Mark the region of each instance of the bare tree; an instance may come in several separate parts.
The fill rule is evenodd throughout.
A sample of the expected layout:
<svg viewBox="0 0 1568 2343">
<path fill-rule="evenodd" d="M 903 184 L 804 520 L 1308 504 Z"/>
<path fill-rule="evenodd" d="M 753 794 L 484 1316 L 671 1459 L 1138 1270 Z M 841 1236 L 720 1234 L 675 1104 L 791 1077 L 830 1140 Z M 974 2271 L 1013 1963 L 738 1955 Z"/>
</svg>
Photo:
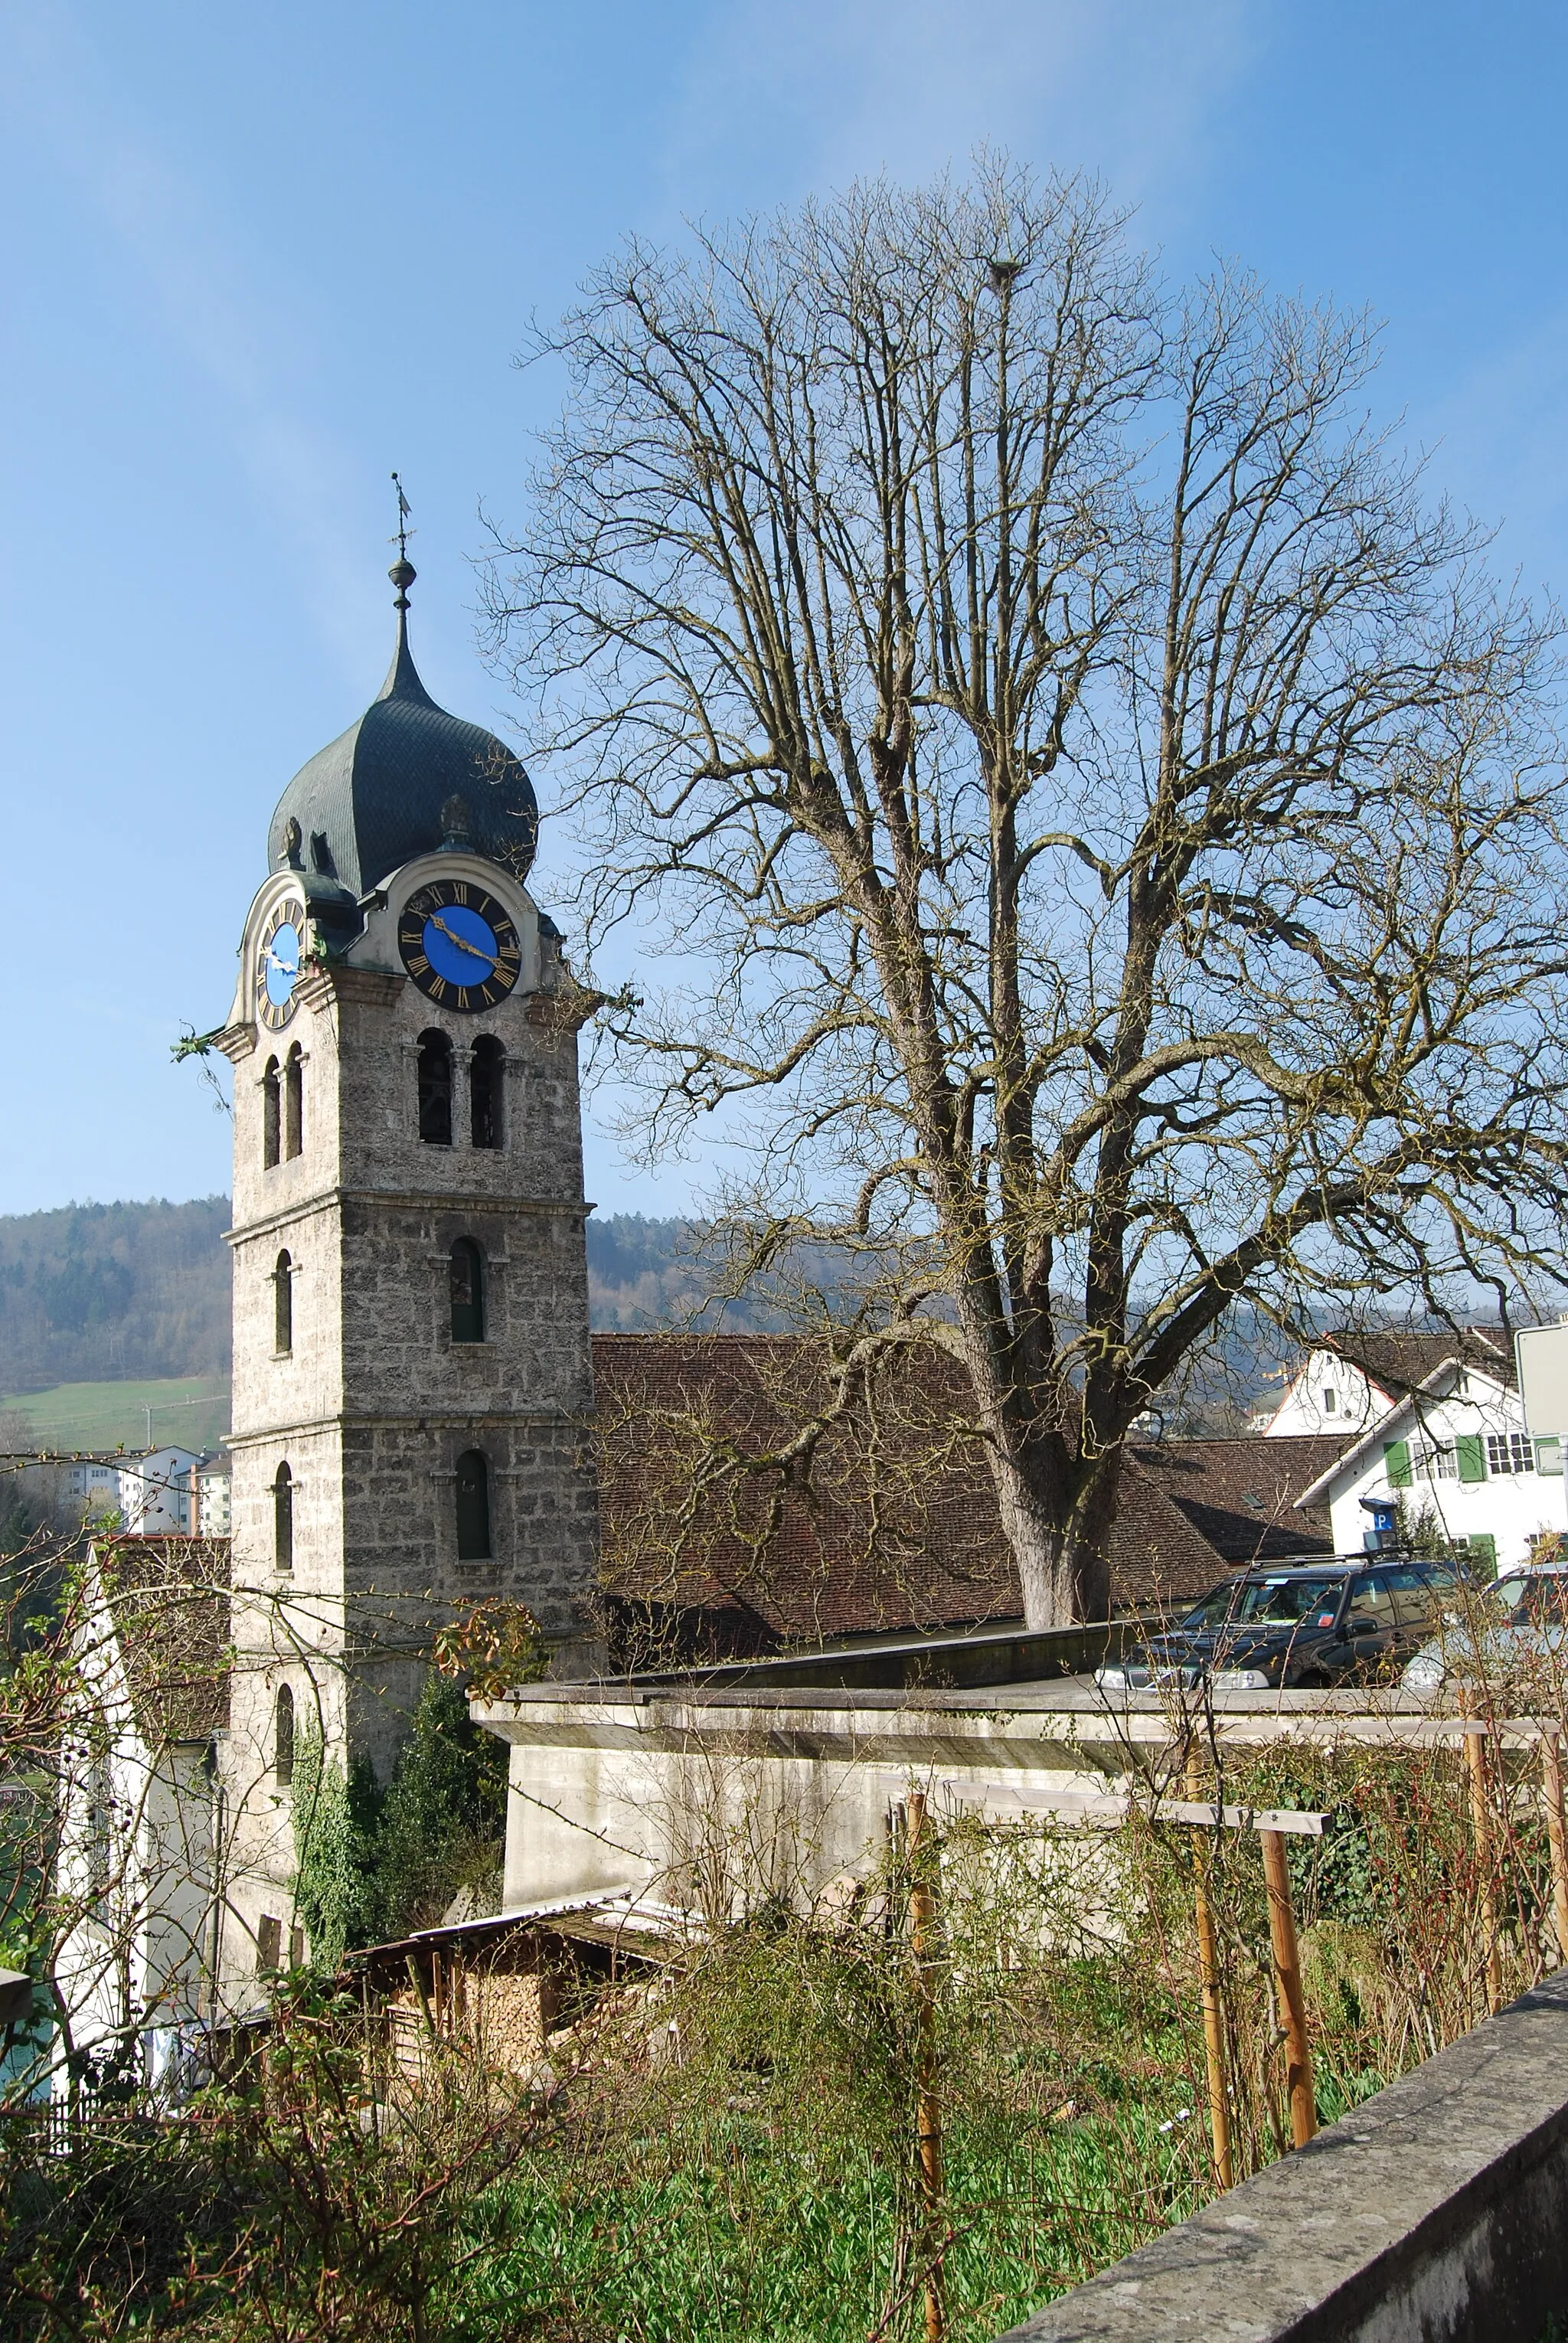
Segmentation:
<svg viewBox="0 0 1568 2343">
<path fill-rule="evenodd" d="M 496 651 L 544 710 L 542 740 L 588 836 L 582 908 L 590 946 L 624 920 L 684 955 L 677 990 L 606 1006 L 603 1028 L 641 1083 L 651 1147 L 723 1108 L 759 1150 L 755 1192 L 730 1201 L 759 1262 L 804 1238 L 865 1248 L 875 1276 L 838 1353 L 843 1390 L 922 1340 L 960 1355 L 1031 1623 L 1103 1614 L 1123 1441 L 1147 1403 L 1217 1332 L 1238 1296 L 1288 1326 L 1312 1292 L 1459 1310 L 1483 1280 L 1505 1302 L 1525 1275 L 1563 1272 L 1564 934 L 1555 627 L 1490 579 L 1483 535 L 1451 516 L 1363 412 L 1374 339 L 1363 319 L 1268 298 L 1249 277 L 1225 271 L 1170 299 L 1096 191 L 982 161 L 971 183 L 905 195 L 880 186 L 664 255 L 634 244 L 598 271 L 577 310 L 537 344 L 570 378 L 521 543 L 499 543 L 489 584 Z"/>
</svg>

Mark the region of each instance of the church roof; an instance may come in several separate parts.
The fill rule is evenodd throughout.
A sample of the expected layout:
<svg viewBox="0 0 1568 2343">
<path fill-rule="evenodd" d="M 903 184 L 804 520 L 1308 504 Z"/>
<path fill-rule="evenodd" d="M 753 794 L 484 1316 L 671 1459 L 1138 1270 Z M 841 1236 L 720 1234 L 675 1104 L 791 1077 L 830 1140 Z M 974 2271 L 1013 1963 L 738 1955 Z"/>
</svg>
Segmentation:
<svg viewBox="0 0 1568 2343">
<path fill-rule="evenodd" d="M 437 707 L 416 670 L 407 640 L 406 588 L 415 574 L 405 559 L 393 568 L 399 626 L 395 655 L 382 691 L 357 722 L 305 764 L 283 793 L 272 818 L 268 843 L 269 868 L 296 864 L 305 871 L 307 896 L 356 900 L 407 862 L 462 836 L 462 820 L 453 827 L 449 800 L 462 799 L 468 849 L 525 878 L 537 844 L 538 808 L 531 783 L 522 764 L 497 736 Z"/>
<path fill-rule="evenodd" d="M 592 1335 L 603 1540 L 601 1577 L 615 1664 L 626 1667 L 754 1655 L 849 1634 L 920 1633 L 1019 1617 L 1023 1604 L 961 1366 L 938 1349 L 911 1347 L 874 1415 L 853 1406 L 828 1429 L 809 1481 L 748 1473 L 700 1482 L 699 1466 L 715 1452 L 742 1458 L 773 1451 L 830 1401 L 827 1346 L 809 1337 L 672 1332 Z M 1287 1554 L 1333 1551 L 1327 1509 L 1302 1511 L 1295 1501 L 1342 1444 L 1333 1438 L 1250 1438 L 1130 1443 L 1110 1556 L 1115 1608 L 1184 1604 L 1232 1570 Z"/>
</svg>

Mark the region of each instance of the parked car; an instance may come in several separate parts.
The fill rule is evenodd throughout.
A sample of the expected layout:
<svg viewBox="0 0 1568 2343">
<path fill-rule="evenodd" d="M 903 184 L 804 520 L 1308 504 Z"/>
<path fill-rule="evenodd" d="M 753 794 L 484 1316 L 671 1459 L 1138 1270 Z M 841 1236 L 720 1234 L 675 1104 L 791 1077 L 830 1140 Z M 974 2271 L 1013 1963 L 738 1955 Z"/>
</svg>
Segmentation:
<svg viewBox="0 0 1568 2343">
<path fill-rule="evenodd" d="M 1463 1614 L 1452 1613 L 1442 1634 L 1420 1647 L 1402 1673 L 1402 1687 L 1414 1693 L 1432 1694 L 1448 1683 L 1501 1674 L 1568 1645 L 1568 1562 L 1515 1568 L 1491 1586 L 1477 1590 Z"/>
<path fill-rule="evenodd" d="M 1328 1688 L 1411 1655 L 1431 1637 L 1456 1577 L 1452 1565 L 1430 1561 L 1347 1561 L 1254 1569 L 1214 1589 L 1174 1627 L 1096 1671 L 1095 1683 L 1108 1690 L 1135 1690 L 1207 1681 L 1218 1689 Z"/>
</svg>

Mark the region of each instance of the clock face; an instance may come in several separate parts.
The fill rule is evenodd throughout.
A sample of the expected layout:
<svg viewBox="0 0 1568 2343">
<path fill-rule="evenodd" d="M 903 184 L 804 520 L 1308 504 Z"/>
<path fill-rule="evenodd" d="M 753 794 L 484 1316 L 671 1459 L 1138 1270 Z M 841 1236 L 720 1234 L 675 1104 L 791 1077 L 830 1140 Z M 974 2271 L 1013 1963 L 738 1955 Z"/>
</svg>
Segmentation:
<svg viewBox="0 0 1568 2343">
<path fill-rule="evenodd" d="M 274 1031 L 282 1028 L 293 1013 L 295 990 L 299 972 L 305 917 L 302 905 L 286 898 L 275 906 L 262 934 L 255 979 L 257 1013 L 262 1023 Z"/>
<path fill-rule="evenodd" d="M 433 881 L 417 890 L 406 904 L 398 922 L 398 944 L 404 965 L 418 988 L 439 1005 L 463 1012 L 495 1007 L 515 987 L 520 970 L 520 945 L 513 921 L 501 904 L 472 881 L 455 879 Z"/>
</svg>

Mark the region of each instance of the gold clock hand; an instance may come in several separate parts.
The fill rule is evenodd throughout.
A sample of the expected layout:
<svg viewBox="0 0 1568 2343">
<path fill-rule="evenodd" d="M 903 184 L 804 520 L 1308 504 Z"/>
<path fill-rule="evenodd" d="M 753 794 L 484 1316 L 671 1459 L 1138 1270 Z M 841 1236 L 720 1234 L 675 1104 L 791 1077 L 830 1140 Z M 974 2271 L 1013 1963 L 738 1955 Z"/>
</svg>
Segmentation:
<svg viewBox="0 0 1568 2343">
<path fill-rule="evenodd" d="M 453 931 L 437 912 L 428 915 L 432 925 L 458 948 L 473 956 L 488 961 L 492 968 L 496 965 L 497 954 L 486 953 L 482 948 Z"/>
</svg>

